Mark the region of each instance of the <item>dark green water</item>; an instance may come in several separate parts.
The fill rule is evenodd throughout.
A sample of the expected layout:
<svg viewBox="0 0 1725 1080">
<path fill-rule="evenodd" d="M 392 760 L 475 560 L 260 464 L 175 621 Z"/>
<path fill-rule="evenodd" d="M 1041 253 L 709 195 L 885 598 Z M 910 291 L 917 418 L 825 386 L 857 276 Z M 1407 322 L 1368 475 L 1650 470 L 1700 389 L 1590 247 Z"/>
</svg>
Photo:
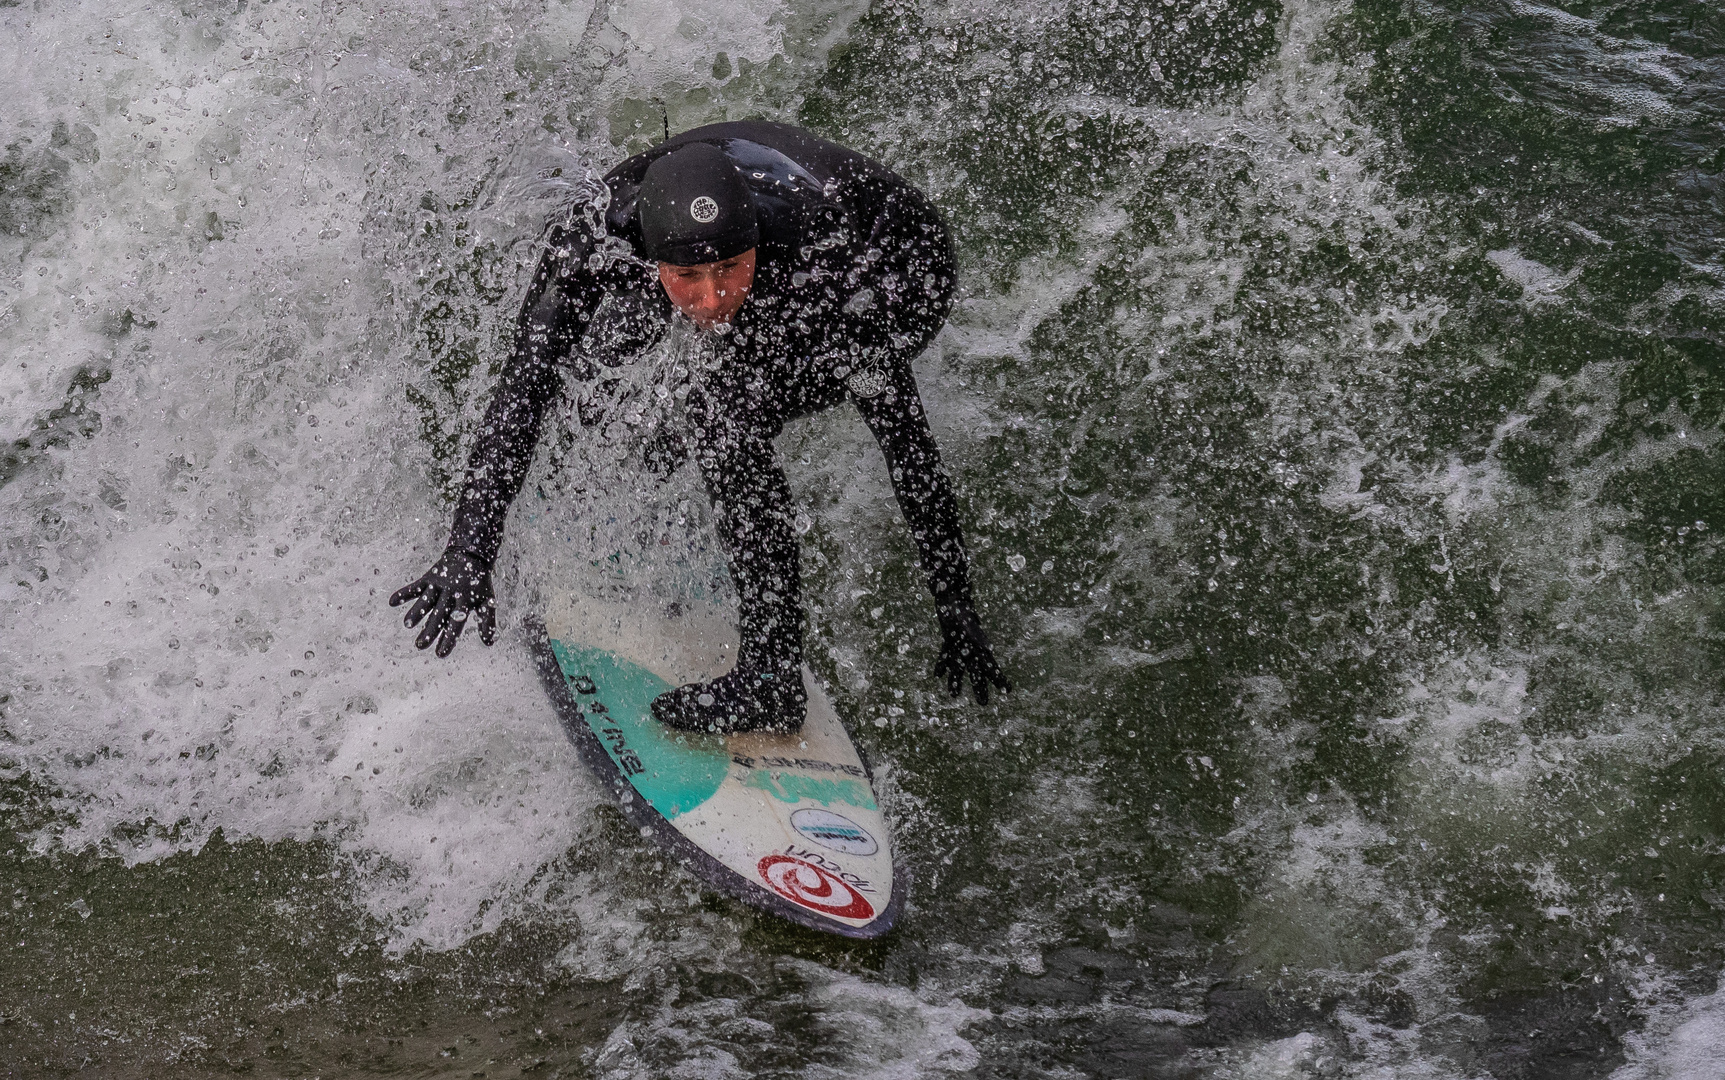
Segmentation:
<svg viewBox="0 0 1725 1080">
<path fill-rule="evenodd" d="M 116 15 L 100 7 L 0 6 L 14 58 L 0 166 L 0 554 L 0 1075 L 204 1076 L 1697 1078 L 1725 1074 L 1725 739 L 1725 442 L 1725 13 L 1706 4 L 1072 3 L 1044 8 L 548 2 L 506 6 L 197 5 Z M 829 942 L 703 892 L 636 836 L 577 771 L 515 638 L 438 663 L 414 651 L 381 600 L 440 545 L 453 480 L 503 350 L 550 191 L 678 128 L 751 115 L 790 120 L 870 152 L 927 188 L 959 236 L 964 297 L 918 373 L 963 502 L 982 607 L 1017 688 L 986 710 L 937 693 L 933 620 L 877 454 L 854 416 L 808 421 L 781 441 L 803 509 L 814 663 L 874 763 L 916 886 L 900 930 L 870 946 Z M 505 548 L 505 622 L 593 545 L 623 551 L 616 587 L 650 592 L 690 568 L 656 555 L 661 537 L 701 535 L 694 481 L 635 478 L 590 430 L 554 438 Z"/>
</svg>

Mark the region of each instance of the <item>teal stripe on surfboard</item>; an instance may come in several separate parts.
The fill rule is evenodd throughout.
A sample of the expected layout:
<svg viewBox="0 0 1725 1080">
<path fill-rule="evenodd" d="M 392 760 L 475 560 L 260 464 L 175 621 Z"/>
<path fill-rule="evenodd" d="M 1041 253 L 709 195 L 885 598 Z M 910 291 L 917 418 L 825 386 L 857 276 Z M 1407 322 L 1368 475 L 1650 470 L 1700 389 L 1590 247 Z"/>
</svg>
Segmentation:
<svg viewBox="0 0 1725 1080">
<path fill-rule="evenodd" d="M 623 775 L 627 776 L 637 793 L 668 820 L 702 805 L 716 793 L 727 775 L 729 759 L 721 736 L 671 731 L 651 717 L 650 704 L 671 685 L 651 672 L 610 652 L 550 639 L 550 645 L 562 673 L 574 689 L 585 720 Z M 578 683 L 584 679 L 594 684 L 592 692 Z"/>
</svg>

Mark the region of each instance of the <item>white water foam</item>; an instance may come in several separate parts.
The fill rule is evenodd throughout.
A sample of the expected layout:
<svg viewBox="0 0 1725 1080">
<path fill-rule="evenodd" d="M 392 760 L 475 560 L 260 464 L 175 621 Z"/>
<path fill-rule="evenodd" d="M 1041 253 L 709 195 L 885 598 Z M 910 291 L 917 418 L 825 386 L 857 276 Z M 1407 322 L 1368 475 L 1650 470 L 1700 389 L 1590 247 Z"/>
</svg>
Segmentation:
<svg viewBox="0 0 1725 1080">
<path fill-rule="evenodd" d="M 1512 0 L 1509 10 L 1533 23 L 1546 25 L 1545 33 L 1515 35 L 1510 44 L 1524 64 L 1538 73 L 1538 81 L 1523 87 L 1548 106 L 1573 115 L 1595 116 L 1602 126 L 1631 126 L 1646 119 L 1664 123 L 1685 114 L 1674 102 L 1684 88 L 1688 59 L 1642 37 L 1619 38 L 1603 30 L 1598 21 L 1543 4 Z M 1606 102 L 1614 111 L 1601 117 L 1598 105 Z"/>
<path fill-rule="evenodd" d="M 1725 1074 L 1725 986 L 1714 993 L 1685 1002 L 1680 1007 L 1655 1016 L 1647 1031 L 1628 1035 L 1625 1040 L 1628 1061 L 1612 1074 L 1611 1080 L 1712 1080 Z"/>
<path fill-rule="evenodd" d="M 885 986 L 805 961 L 787 961 L 785 965 L 807 984 L 806 1000 L 818 1009 L 826 1053 L 840 1058 L 839 1063 L 804 1064 L 797 1074 L 815 1080 L 918 1080 L 971 1073 L 983 1060 L 977 1049 L 963 1034 L 966 1027 L 990 1015 L 954 999 L 943 1000 L 896 987 Z M 772 1041 L 776 1031 L 770 1023 L 744 1013 L 738 1001 L 718 997 L 690 1009 L 679 1009 L 674 1022 L 660 1018 L 625 1021 L 612 1031 L 593 1062 L 596 1074 L 604 1080 L 638 1080 L 659 1075 L 720 1080 L 757 1075 L 703 1034 L 708 1028 L 724 1032 L 730 1041 L 751 1044 Z M 652 1068 L 642 1045 L 652 1043 L 659 1054 L 674 1046 L 678 1062 L 667 1072 Z"/>
</svg>

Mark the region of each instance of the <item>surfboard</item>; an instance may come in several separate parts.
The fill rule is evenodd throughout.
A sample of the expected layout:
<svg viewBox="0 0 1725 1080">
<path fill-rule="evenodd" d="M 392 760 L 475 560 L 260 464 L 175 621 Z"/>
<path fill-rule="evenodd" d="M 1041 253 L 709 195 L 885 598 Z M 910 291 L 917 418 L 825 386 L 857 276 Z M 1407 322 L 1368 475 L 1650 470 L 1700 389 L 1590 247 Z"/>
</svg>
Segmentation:
<svg viewBox="0 0 1725 1080">
<path fill-rule="evenodd" d="M 804 726 L 792 735 L 756 733 L 726 736 L 675 731 L 654 720 L 649 705 L 660 693 L 682 683 L 707 680 L 729 669 L 737 637 L 727 623 L 699 612 L 644 615 L 631 607 L 569 595 L 554 599 L 533 631 L 535 662 L 557 716 L 585 766 L 604 783 L 629 821 L 676 856 L 694 875 L 720 892 L 809 928 L 850 938 L 873 939 L 889 931 L 902 909 L 909 879 L 896 861 L 869 767 L 844 729 L 817 678 L 802 670 L 810 704 Z"/>
</svg>

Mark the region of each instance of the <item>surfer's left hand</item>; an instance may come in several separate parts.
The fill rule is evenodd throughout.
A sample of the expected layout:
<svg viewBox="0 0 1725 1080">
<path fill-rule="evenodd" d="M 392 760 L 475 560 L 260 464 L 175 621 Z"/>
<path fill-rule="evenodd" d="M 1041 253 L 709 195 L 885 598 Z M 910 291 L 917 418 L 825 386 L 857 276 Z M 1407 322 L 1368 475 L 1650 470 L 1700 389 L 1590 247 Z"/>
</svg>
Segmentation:
<svg viewBox="0 0 1725 1080">
<path fill-rule="evenodd" d="M 413 628 L 424 618 L 425 624 L 416 638 L 417 648 L 424 649 L 437 642 L 436 654 L 440 659 L 449 655 L 471 614 L 477 618 L 481 640 L 488 646 L 495 641 L 495 603 L 490 577 L 490 565 L 478 555 L 452 546 L 425 575 L 394 593 L 389 599 L 390 606 L 396 607 L 409 600 L 417 600 L 403 621 L 408 628 Z"/>
<path fill-rule="evenodd" d="M 970 681 L 979 704 L 987 705 L 991 686 L 1005 692 L 1011 689 L 994 655 L 986 634 L 974 609 L 965 607 L 940 611 L 939 618 L 943 639 L 941 654 L 934 667 L 934 675 L 946 678 L 950 690 L 955 696 L 962 695 L 966 678 Z"/>
</svg>

